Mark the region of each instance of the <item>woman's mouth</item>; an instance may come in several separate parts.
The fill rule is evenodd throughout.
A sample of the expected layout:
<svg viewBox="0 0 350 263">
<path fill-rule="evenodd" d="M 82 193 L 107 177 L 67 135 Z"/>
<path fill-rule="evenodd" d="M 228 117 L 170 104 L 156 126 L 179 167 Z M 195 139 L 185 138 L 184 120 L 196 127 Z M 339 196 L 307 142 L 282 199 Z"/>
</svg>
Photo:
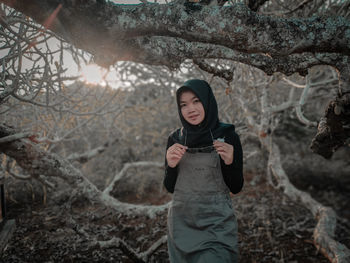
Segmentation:
<svg viewBox="0 0 350 263">
<path fill-rule="evenodd" d="M 199 115 L 192 115 L 188 117 L 190 118 L 188 119 L 195 120 L 197 119 Z"/>
</svg>

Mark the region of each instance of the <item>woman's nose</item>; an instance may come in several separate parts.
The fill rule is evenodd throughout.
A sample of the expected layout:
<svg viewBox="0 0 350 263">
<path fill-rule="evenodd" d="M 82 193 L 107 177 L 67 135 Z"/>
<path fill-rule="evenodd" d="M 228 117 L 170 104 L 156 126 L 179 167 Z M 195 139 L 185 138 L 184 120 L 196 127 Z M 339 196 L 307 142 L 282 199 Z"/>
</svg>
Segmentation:
<svg viewBox="0 0 350 263">
<path fill-rule="evenodd" d="M 188 112 L 190 113 L 196 110 L 195 109 L 195 108 L 191 103 L 188 108 Z"/>
</svg>

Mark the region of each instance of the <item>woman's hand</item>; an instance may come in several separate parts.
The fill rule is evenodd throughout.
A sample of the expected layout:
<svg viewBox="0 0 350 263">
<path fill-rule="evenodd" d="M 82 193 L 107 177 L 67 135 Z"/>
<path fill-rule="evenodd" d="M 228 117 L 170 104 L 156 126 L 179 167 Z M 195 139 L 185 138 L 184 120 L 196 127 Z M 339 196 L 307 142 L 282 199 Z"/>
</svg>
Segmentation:
<svg viewBox="0 0 350 263">
<path fill-rule="evenodd" d="M 233 163 L 234 155 L 233 156 L 234 150 L 234 149 L 232 145 L 227 143 L 216 140 L 215 140 L 213 144 L 213 145 L 217 152 L 220 156 L 226 165 L 229 165 Z"/>
<path fill-rule="evenodd" d="M 185 146 L 184 146 L 178 143 L 176 143 L 167 149 L 166 158 L 169 167 L 170 166 L 172 168 L 176 167 L 179 162 L 183 156 L 186 151 L 186 149 L 189 147 Z"/>
</svg>

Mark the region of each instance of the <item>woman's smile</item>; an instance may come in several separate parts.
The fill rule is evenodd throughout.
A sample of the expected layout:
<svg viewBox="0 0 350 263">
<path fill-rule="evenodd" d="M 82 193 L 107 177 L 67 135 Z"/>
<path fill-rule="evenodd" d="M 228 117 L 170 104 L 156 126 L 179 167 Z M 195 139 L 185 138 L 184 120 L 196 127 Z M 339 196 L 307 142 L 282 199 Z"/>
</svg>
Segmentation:
<svg viewBox="0 0 350 263">
<path fill-rule="evenodd" d="M 193 120 L 194 120 L 198 119 L 196 118 L 199 117 L 199 114 L 195 114 L 197 115 L 190 115 L 189 118 Z"/>
</svg>

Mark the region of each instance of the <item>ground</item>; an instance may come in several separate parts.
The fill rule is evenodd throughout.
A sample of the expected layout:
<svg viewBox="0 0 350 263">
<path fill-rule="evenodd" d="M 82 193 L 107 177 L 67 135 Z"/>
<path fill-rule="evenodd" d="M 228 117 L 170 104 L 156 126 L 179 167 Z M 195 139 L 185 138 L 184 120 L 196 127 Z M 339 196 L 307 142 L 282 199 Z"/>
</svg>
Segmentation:
<svg viewBox="0 0 350 263">
<path fill-rule="evenodd" d="M 147 250 L 152 244 L 166 233 L 166 212 L 153 219 L 143 217 L 127 217 L 123 215 L 115 215 L 111 210 L 85 200 L 75 201 L 70 207 L 66 206 L 68 198 L 67 192 L 48 194 L 47 202 L 43 205 L 42 196 L 37 192 L 34 200 L 25 194 L 29 191 L 23 190 L 22 197 L 27 199 L 14 201 L 9 197 L 9 217 L 16 219 L 16 229 L 12 238 L 1 255 L 1 262 L 127 262 L 133 262 L 120 248 L 101 249 L 93 240 L 108 240 L 114 237 L 121 237 L 130 247 L 139 252 Z M 313 244 L 313 229 L 315 225 L 315 220 L 309 211 L 300 204 L 290 200 L 280 192 L 274 189 L 266 183 L 263 176 L 257 175 L 245 174 L 246 181 L 243 191 L 239 194 L 231 197 L 236 211 L 239 227 L 240 262 L 244 263 L 277 262 L 303 263 L 314 262 L 329 262 L 326 258 L 318 252 Z M 350 247 L 350 228 L 348 222 L 341 221 L 337 230 L 337 239 Z M 152 256 L 149 262 L 168 262 L 166 245 L 162 245 Z M 260 180 L 250 180 L 254 177 Z"/>
</svg>

